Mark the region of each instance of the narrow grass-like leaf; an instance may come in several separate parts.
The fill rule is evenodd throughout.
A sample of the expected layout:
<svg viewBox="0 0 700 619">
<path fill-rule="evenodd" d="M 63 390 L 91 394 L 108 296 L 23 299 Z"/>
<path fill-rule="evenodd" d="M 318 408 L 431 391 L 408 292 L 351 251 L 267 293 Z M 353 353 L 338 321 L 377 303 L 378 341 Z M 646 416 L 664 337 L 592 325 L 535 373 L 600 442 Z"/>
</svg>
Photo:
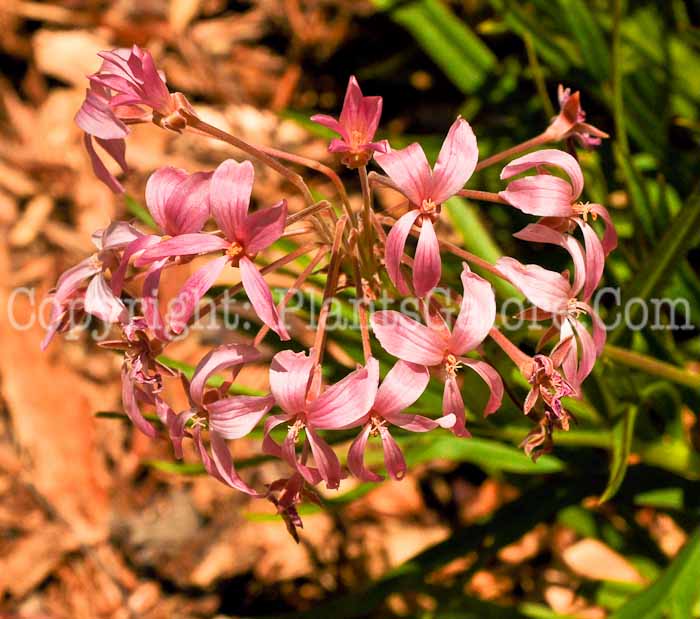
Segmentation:
<svg viewBox="0 0 700 619">
<path fill-rule="evenodd" d="M 583 0 L 559 0 L 560 10 L 569 29 L 576 39 L 587 68 L 597 80 L 605 80 L 608 75 L 610 62 L 606 43 L 601 30 L 589 8 Z"/>
<path fill-rule="evenodd" d="M 634 430 L 638 407 L 634 404 L 630 404 L 615 425 L 612 434 L 612 440 L 613 450 L 610 471 L 610 476 L 606 487 L 599 501 L 601 503 L 605 502 L 611 499 L 617 492 L 624 479 L 627 470 L 632 443 L 634 435 Z"/>
</svg>

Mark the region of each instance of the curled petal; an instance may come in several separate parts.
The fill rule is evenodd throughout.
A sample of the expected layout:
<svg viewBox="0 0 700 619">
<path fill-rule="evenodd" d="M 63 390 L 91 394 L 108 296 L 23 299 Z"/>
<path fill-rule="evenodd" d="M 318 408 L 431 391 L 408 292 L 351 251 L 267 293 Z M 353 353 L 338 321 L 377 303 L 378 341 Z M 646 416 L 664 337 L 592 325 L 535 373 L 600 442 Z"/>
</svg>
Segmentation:
<svg viewBox="0 0 700 619">
<path fill-rule="evenodd" d="M 367 446 L 370 433 L 372 428 L 371 424 L 366 424 L 359 435 L 355 439 L 351 445 L 348 452 L 347 463 L 349 469 L 354 476 L 363 481 L 368 482 L 378 482 L 383 480 L 383 477 L 366 468 L 364 462 L 364 456 Z"/>
<path fill-rule="evenodd" d="M 512 283 L 523 292 L 528 299 L 540 309 L 557 314 L 566 310 L 568 302 L 571 297 L 571 289 L 568 279 L 560 274 L 534 264 L 524 265 L 511 257 L 502 257 L 497 261 L 495 266 Z"/>
<path fill-rule="evenodd" d="M 424 199 L 430 198 L 430 190 L 432 182 L 432 171 L 429 165 L 422 147 L 416 142 L 403 149 L 391 151 L 387 153 L 379 153 L 375 154 L 375 160 L 383 169 L 392 181 L 409 200 L 413 205 L 420 206 Z"/>
<path fill-rule="evenodd" d="M 341 466 L 335 453 L 332 449 L 321 437 L 317 435 L 313 429 L 307 426 L 306 429 L 306 436 L 312 452 L 316 466 L 322 478 L 326 481 L 326 485 L 328 489 L 338 489 L 342 475 Z"/>
<path fill-rule="evenodd" d="M 412 209 L 398 219 L 391 229 L 387 237 L 385 251 L 385 262 L 388 275 L 398 290 L 400 294 L 406 295 L 410 292 L 401 273 L 401 263 L 404 253 L 406 243 L 412 227 L 420 213 L 417 209 Z"/>
<path fill-rule="evenodd" d="M 206 264 L 189 277 L 176 297 L 171 301 L 167 321 L 173 332 L 177 334 L 182 332 L 195 311 L 201 299 L 216 281 L 228 262 L 228 256 L 222 256 Z"/>
<path fill-rule="evenodd" d="M 244 224 L 248 211 L 254 176 L 254 169 L 250 161 L 236 162 L 232 158 L 221 163 L 214 172 L 211 181 L 211 210 L 214 218 L 228 240 L 241 240 L 244 228 Z"/>
<path fill-rule="evenodd" d="M 105 183 L 114 193 L 124 193 L 124 188 L 122 185 L 116 178 L 107 168 L 100 158 L 95 149 L 90 135 L 86 133 L 84 136 L 84 144 L 88 153 L 94 173 L 98 179 Z"/>
<path fill-rule="evenodd" d="M 230 246 L 228 242 L 221 238 L 212 234 L 198 233 L 189 233 L 180 235 L 160 242 L 146 249 L 135 261 L 136 267 L 141 267 L 164 258 L 195 255 L 227 250 Z"/>
<path fill-rule="evenodd" d="M 413 268 L 413 282 L 416 296 L 423 297 L 437 285 L 440 279 L 441 273 L 441 261 L 439 243 L 432 222 L 428 219 L 424 219 L 421 226 L 421 230 L 417 245 Z"/>
<path fill-rule="evenodd" d="M 289 340 L 290 336 L 281 320 L 278 312 L 273 300 L 271 292 L 263 277 L 254 264 L 249 258 L 244 256 L 239 262 L 239 266 L 241 274 L 242 283 L 248 297 L 258 317 L 283 340 Z"/>
<path fill-rule="evenodd" d="M 447 341 L 437 332 L 398 312 L 392 310 L 375 312 L 370 320 L 374 332 L 381 345 L 387 352 L 400 359 L 427 366 L 439 365 L 445 357 L 447 349 Z"/>
<path fill-rule="evenodd" d="M 489 388 L 490 396 L 484 410 L 484 416 L 490 415 L 500 408 L 504 391 L 503 382 L 498 372 L 490 365 L 483 361 L 466 358 L 460 358 L 461 362 L 472 369 L 482 378 Z"/>
<path fill-rule="evenodd" d="M 377 392 L 373 407 L 374 411 L 383 416 L 399 413 L 417 401 L 426 389 L 430 377 L 428 369 L 424 366 L 402 360 L 398 360 L 383 380 Z"/>
<path fill-rule="evenodd" d="M 208 473 L 223 483 L 246 494 L 257 497 L 261 495 L 253 489 L 240 478 L 236 472 L 230 452 L 224 438 L 212 431 L 209 434 L 212 452 L 211 458 L 202 442 L 200 427 L 195 427 L 193 433 L 194 442 L 204 466 Z"/>
<path fill-rule="evenodd" d="M 525 155 L 514 160 L 504 167 L 501 173 L 501 179 L 507 179 L 533 168 L 539 168 L 546 165 L 557 167 L 564 171 L 571 181 L 570 196 L 570 202 L 577 200 L 580 196 L 583 190 L 584 181 L 582 171 L 578 162 L 573 156 L 563 151 L 556 149 L 543 149 Z"/>
<path fill-rule="evenodd" d="M 75 118 L 76 124 L 87 134 L 106 140 L 122 140 L 129 134 L 129 129 L 123 122 L 119 120 L 110 106 L 106 95 L 99 87 L 87 90 L 85 99 Z"/>
<path fill-rule="evenodd" d="M 415 414 L 395 413 L 391 413 L 384 416 L 385 419 L 393 425 L 400 427 L 405 430 L 413 432 L 426 432 L 440 427 L 449 429 L 455 425 L 456 421 L 455 415 L 451 413 L 445 416 L 433 419 L 420 415 Z"/>
<path fill-rule="evenodd" d="M 618 246 L 618 238 L 615 226 L 609 213 L 606 208 L 598 204 L 593 204 L 591 207 L 591 212 L 601 217 L 605 223 L 605 229 L 602 241 L 603 246 L 606 256 Z"/>
<path fill-rule="evenodd" d="M 114 293 L 118 295 L 122 291 L 127 268 L 130 260 L 132 256 L 150 246 L 154 245 L 160 241 L 160 237 L 153 235 L 144 235 L 137 238 L 128 245 L 123 252 L 118 268 L 113 271 L 111 281 L 111 286 Z"/>
<path fill-rule="evenodd" d="M 586 268 L 585 284 L 583 292 L 583 299 L 588 300 L 592 296 L 602 277 L 605 263 L 605 254 L 603 246 L 594 229 L 585 222 L 577 219 L 577 222 L 583 234 L 586 252 L 585 254 Z"/>
<path fill-rule="evenodd" d="M 442 146 L 436 163 L 433 172 L 431 191 L 431 197 L 436 204 L 440 204 L 456 194 L 464 185 L 471 176 L 475 168 L 478 158 L 478 148 L 476 138 L 468 122 L 459 117 L 452 125 Z"/>
<path fill-rule="evenodd" d="M 306 396 L 314 364 L 313 355 L 302 352 L 296 353 L 290 350 L 284 350 L 275 355 L 270 366 L 270 387 L 276 402 L 284 411 L 290 414 L 296 414 L 303 411 L 306 405 Z"/>
<path fill-rule="evenodd" d="M 327 389 L 317 398 L 307 405 L 307 419 L 309 424 L 318 429 L 337 429 L 350 427 L 354 425 L 368 413 L 376 398 L 379 375 L 378 362 L 373 358 L 369 358 L 365 367 L 357 369 L 338 382 Z"/>
<path fill-rule="evenodd" d="M 187 423 L 195 414 L 194 410 L 189 410 L 176 414 L 166 402 L 161 397 L 155 397 L 156 412 L 159 418 L 166 428 L 173 447 L 174 454 L 176 459 L 181 460 L 183 457 L 182 443 L 185 436 L 185 428 Z"/>
<path fill-rule="evenodd" d="M 466 263 L 464 263 L 461 278 L 464 290 L 462 301 L 449 343 L 449 349 L 453 354 L 461 355 L 476 348 L 485 338 L 495 321 L 496 310 L 495 297 L 491 284 L 471 271 Z"/>
<path fill-rule="evenodd" d="M 203 408 L 204 389 L 211 376 L 222 370 L 232 368 L 242 364 L 259 360 L 262 354 L 253 347 L 243 344 L 231 344 L 215 348 L 202 358 L 196 367 L 189 386 L 190 395 L 192 402 Z"/>
<path fill-rule="evenodd" d="M 517 179 L 509 183 L 506 190 L 499 192 L 499 196 L 512 206 L 529 215 L 568 217 L 573 215 L 571 186 L 560 177 L 544 174 Z"/>
<path fill-rule="evenodd" d="M 156 428 L 143 417 L 139 407 L 133 385 L 129 376 L 129 370 L 123 365 L 121 373 L 121 392 L 124 411 L 138 429 L 147 436 L 151 438 L 155 438 L 157 434 Z"/>
<path fill-rule="evenodd" d="M 331 130 L 340 135 L 347 144 L 351 140 L 346 130 L 340 122 L 331 116 L 323 114 L 317 114 L 310 117 L 311 121 L 326 127 Z"/>
</svg>

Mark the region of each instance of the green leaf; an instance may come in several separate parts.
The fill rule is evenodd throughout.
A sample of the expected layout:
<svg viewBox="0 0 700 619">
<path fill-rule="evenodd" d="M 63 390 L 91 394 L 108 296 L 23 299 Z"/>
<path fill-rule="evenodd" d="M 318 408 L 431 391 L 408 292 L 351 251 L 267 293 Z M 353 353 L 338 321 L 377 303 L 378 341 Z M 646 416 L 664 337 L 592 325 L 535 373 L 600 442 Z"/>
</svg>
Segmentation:
<svg viewBox="0 0 700 619">
<path fill-rule="evenodd" d="M 143 223 L 152 228 L 157 230 L 158 226 L 148 210 L 130 195 L 126 194 L 124 197 L 125 203 L 127 210 Z"/>
<path fill-rule="evenodd" d="M 576 39 L 586 66 L 596 79 L 603 80 L 608 76 L 610 61 L 607 46 L 603 35 L 588 7 L 582 0 L 559 0 L 561 13 L 569 29 Z"/>
<path fill-rule="evenodd" d="M 634 429 L 638 408 L 635 404 L 630 404 L 615 425 L 612 434 L 612 443 L 613 449 L 612 460 L 610 470 L 610 476 L 606 488 L 598 502 L 602 503 L 611 499 L 617 492 L 624 479 L 627 470 L 632 443 L 634 435 Z"/>
<path fill-rule="evenodd" d="M 698 576 L 700 572 L 700 528 L 698 528 L 672 563 L 661 576 L 648 588 L 631 599 L 611 615 L 610 619 L 650 619 L 663 616 L 664 611 L 671 611 L 666 615 L 674 619 L 688 619 L 692 616 L 693 606 L 700 590 L 698 583 Z"/>
<path fill-rule="evenodd" d="M 375 5 L 381 9 L 388 10 L 391 18 L 411 33 L 416 42 L 424 51 L 442 70 L 449 79 L 464 93 L 473 93 L 481 86 L 496 62 L 496 58 L 487 46 L 473 33 L 469 27 L 455 16 L 447 7 L 437 0 L 418 0 L 404 4 L 397 4 L 383 0 L 375 0 Z"/>
</svg>

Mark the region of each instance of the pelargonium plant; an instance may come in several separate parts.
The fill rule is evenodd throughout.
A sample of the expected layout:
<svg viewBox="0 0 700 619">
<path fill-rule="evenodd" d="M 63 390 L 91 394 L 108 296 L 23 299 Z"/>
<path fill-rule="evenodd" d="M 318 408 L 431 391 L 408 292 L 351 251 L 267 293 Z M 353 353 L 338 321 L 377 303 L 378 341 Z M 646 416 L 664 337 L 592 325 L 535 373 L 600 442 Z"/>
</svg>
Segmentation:
<svg viewBox="0 0 700 619">
<path fill-rule="evenodd" d="M 533 458 L 551 449 L 554 429 L 567 430 L 572 418 L 562 398 L 578 396 L 605 343 L 605 328 L 590 304 L 609 254 L 618 244 L 614 226 L 604 206 L 582 202 L 583 174 L 575 155 L 552 147 L 558 143 L 594 148 L 606 134 L 586 123 L 578 94 L 560 88 L 560 113 L 543 132 L 531 140 L 479 161 L 478 141 L 466 118 L 453 121 L 433 166 L 417 142 L 397 150 L 376 137 L 382 110 L 382 97 L 364 96 L 356 79 L 351 76 L 339 119 L 317 114 L 310 119 L 338 133 L 328 148 L 360 183 L 363 205 L 354 210 L 340 176 L 326 165 L 292 153 L 252 144 L 204 122 L 182 94 L 170 92 L 149 51 L 136 47 L 101 53 L 103 65 L 89 80 L 87 95 L 77 116 L 96 175 L 117 193 L 124 190 L 96 153 L 94 141 L 126 171 L 125 144 L 131 124 L 149 122 L 176 133 L 190 131 L 226 142 L 250 159 L 282 175 L 305 202 L 304 208 L 290 214 L 285 196 L 272 206 L 250 209 L 255 170 L 250 160 L 226 159 L 213 170 L 187 172 L 167 165 L 153 172 L 146 185 L 145 203 L 158 230 L 145 231 L 135 222 L 114 222 L 93 236 L 97 251 L 61 276 L 55 290 L 45 348 L 56 333 L 69 329 L 76 309 L 111 324 L 120 336 L 101 345 L 123 351 L 122 398 L 125 413 L 146 436 L 170 440 L 175 458 L 183 458 L 183 442 L 190 439 L 207 473 L 240 492 L 272 502 L 294 536 L 301 523 L 296 506 L 305 499 L 319 501 L 315 486 L 336 489 L 348 475 L 369 483 L 385 478 L 367 464 L 365 455 L 373 438 L 379 440 L 388 476 L 401 480 L 408 466 L 391 429 L 421 433 L 446 431 L 470 440 L 459 370 L 475 372 L 490 393 L 482 414 L 496 414 L 506 392 L 501 374 L 482 354 L 487 337 L 500 347 L 531 387 L 519 407 L 536 423 L 521 445 Z M 556 245 L 569 254 L 573 269 L 560 273 L 504 256 L 493 265 L 439 236 L 442 204 L 455 195 L 515 208 L 537 219 L 513 236 L 525 242 Z M 163 361 L 162 353 L 213 306 L 201 311 L 200 303 L 227 269 L 235 269 L 241 281 L 227 292 L 245 293 L 262 327 L 250 341 L 214 347 L 200 362 L 189 379 Z M 269 360 L 269 395 L 236 395 L 231 387 L 245 364 L 264 360 L 260 347 L 265 336 L 289 343 L 296 335 L 284 319 L 291 295 L 311 276 L 320 276 L 326 284 L 311 349 L 299 351 L 283 348 Z M 323 365 L 331 300 L 346 289 L 355 290 L 364 362 L 333 385 L 324 380 Z M 522 314 L 544 326 L 533 357 L 517 346 L 499 324 L 494 289 L 471 268 L 517 287 L 531 305 Z M 231 442 L 245 437 L 261 427 L 263 454 L 279 459 L 288 474 L 256 488 L 238 474 L 231 453 Z M 206 256 L 165 312 L 158 302 L 160 285 L 169 267 Z M 307 255 L 306 266 L 293 285 L 277 302 L 263 276 Z M 497 194 L 464 187 L 474 172 L 503 162 L 503 190 Z M 432 377 L 444 384 L 441 409 L 418 414 L 408 411 L 425 391 Z M 314 239 L 275 261 L 262 263 L 259 255 L 278 240 L 302 234 Z M 318 201 L 298 169 L 324 173 L 333 183 L 338 198 Z M 390 188 L 405 198 L 400 214 L 376 208 L 373 194 L 377 187 Z M 164 398 L 163 381 L 180 378 L 190 407 L 177 411 Z M 373 307 L 375 299 L 416 299 L 417 315 Z M 446 253 L 462 260 L 460 282 L 446 281 L 442 266 Z M 377 356 L 396 359 L 382 380 Z M 602 239 L 590 222 L 599 217 L 606 223 Z"/>
</svg>

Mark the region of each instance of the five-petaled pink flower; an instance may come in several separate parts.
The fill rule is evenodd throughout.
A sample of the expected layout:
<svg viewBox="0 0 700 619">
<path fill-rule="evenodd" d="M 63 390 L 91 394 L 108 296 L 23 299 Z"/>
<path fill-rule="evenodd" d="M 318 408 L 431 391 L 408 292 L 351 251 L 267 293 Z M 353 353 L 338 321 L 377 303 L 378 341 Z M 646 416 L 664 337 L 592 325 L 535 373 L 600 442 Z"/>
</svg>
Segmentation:
<svg viewBox="0 0 700 619">
<path fill-rule="evenodd" d="M 217 279 L 227 264 L 240 268 L 242 284 L 255 311 L 262 321 L 286 341 L 289 336 L 275 306 L 270 289 L 254 264 L 253 259 L 257 253 L 265 249 L 280 238 L 284 231 L 287 213 L 287 205 L 285 199 L 271 207 L 259 210 L 253 213 L 248 212 L 254 177 L 254 168 L 248 160 L 240 163 L 230 159 L 219 165 L 210 179 L 210 205 L 212 214 L 223 234 L 223 238 L 216 235 L 195 232 L 180 234 L 146 249 L 136 261 L 137 266 L 159 261 L 165 258 L 190 256 L 215 252 L 224 252 L 221 256 L 202 267 L 189 278 L 173 303 L 169 323 L 175 333 L 181 332 L 201 299 Z"/>
<path fill-rule="evenodd" d="M 553 149 L 545 149 L 528 154 L 517 159 L 505 166 L 501 173 L 501 179 L 507 179 L 533 168 L 537 169 L 537 174 L 514 180 L 499 195 L 511 205 L 525 213 L 544 217 L 541 223 L 562 231 L 569 231 L 572 225 L 577 225 L 582 230 L 586 251 L 586 270 L 587 276 L 583 299 L 589 299 L 599 282 L 603 272 L 605 258 L 617 245 L 617 235 L 608 211 L 602 205 L 579 202 L 584 183 L 582 170 L 574 157 L 562 151 Z M 602 242 L 587 220 L 589 215 L 594 220 L 599 216 L 606 222 L 605 230 Z M 544 166 L 548 165 L 561 169 L 568 175 L 570 182 L 548 173 Z"/>
<path fill-rule="evenodd" d="M 459 313 L 451 330 L 441 316 L 435 313 L 428 314 L 429 326 L 424 325 L 396 311 L 381 311 L 373 313 L 371 320 L 373 330 L 382 347 L 395 357 L 428 367 L 440 368 L 444 371 L 445 379 L 442 416 L 455 415 L 456 421 L 452 429 L 457 436 L 469 436 L 465 423 L 465 406 L 456 378 L 456 372 L 462 365 L 472 368 L 489 386 L 490 396 L 484 411 L 486 415 L 493 413 L 500 407 L 503 393 L 503 383 L 497 371 L 486 362 L 465 357 L 467 353 L 476 349 L 488 334 L 495 320 L 496 308 L 493 290 L 489 283 L 474 273 L 464 264 L 461 280 L 464 287 L 464 293 Z"/>
<path fill-rule="evenodd" d="M 415 294 L 421 298 L 436 286 L 441 276 L 441 263 L 439 243 L 433 225 L 440 213 L 441 204 L 461 190 L 474 171 L 478 157 L 477 141 L 470 126 L 463 118 L 458 118 L 451 127 L 441 149 L 435 166 L 431 169 L 423 149 L 417 142 L 403 149 L 375 155 L 375 160 L 385 171 L 395 187 L 407 197 L 412 208 L 398 220 L 388 234 L 385 252 L 386 269 L 392 281 L 402 295 L 410 294 L 400 270 L 406 243 L 413 225 L 419 223 L 421 228 L 413 265 L 413 285 Z"/>
<path fill-rule="evenodd" d="M 312 350 L 309 354 L 285 350 L 276 354 L 270 367 L 270 387 L 276 403 L 282 410 L 282 414 L 269 417 L 265 423 L 263 452 L 282 458 L 303 476 L 305 480 L 314 485 L 324 479 L 328 488 L 338 488 L 342 475 L 341 467 L 334 450 L 317 434 L 318 430 L 336 430 L 356 426 L 359 420 L 367 414 L 375 400 L 378 386 L 379 370 L 377 361 L 370 357 L 365 366 L 353 371 L 340 381 L 322 391 L 319 379 L 321 374 L 314 371 L 315 363 Z M 287 435 L 281 446 L 271 438 L 272 429 L 283 423 L 289 424 Z M 296 446 L 303 430 L 306 437 L 301 453 L 297 455 Z M 315 466 L 308 465 L 309 448 L 314 460 Z"/>
<path fill-rule="evenodd" d="M 130 133 L 127 125 L 155 120 L 166 128 L 179 131 L 185 128 L 184 119 L 177 114 L 179 109 L 190 108 L 183 95 L 179 93 L 170 94 L 161 73 L 157 69 L 150 53 L 134 45 L 131 49 L 122 48 L 98 54 L 104 60 L 99 70 L 89 77 L 90 86 L 84 102 L 74 120 L 85 133 L 85 142 L 96 176 L 116 192 L 124 192 L 123 187 L 108 170 L 94 149 L 92 138 L 127 172 L 124 138 Z"/>
<path fill-rule="evenodd" d="M 208 473 L 223 483 L 251 495 L 259 494 L 240 478 L 235 469 L 226 441 L 228 439 L 239 439 L 249 434 L 274 404 L 273 396 L 228 395 L 229 389 L 243 364 L 260 359 L 260 354 L 252 345 L 232 344 L 216 348 L 203 357 L 197 366 L 189 384 L 188 393 L 190 408 L 176 416 L 169 407 L 157 412 L 170 431 L 171 439 L 178 439 L 186 422 L 193 418 L 193 439 L 204 466 Z M 207 388 L 207 383 L 215 373 L 232 369 L 232 378 L 216 388 Z M 201 427 L 205 417 L 208 422 L 211 457 L 206 449 L 201 436 Z"/>
<path fill-rule="evenodd" d="M 41 345 L 42 349 L 46 348 L 57 331 L 71 327 L 70 319 L 76 317 L 71 311 L 82 309 L 106 322 L 114 323 L 127 318 L 127 310 L 120 298 L 121 290 L 121 281 L 113 280 L 109 284 L 103 275 L 107 269 L 116 269 L 120 259 L 120 251 L 144 235 L 126 222 L 114 222 L 104 229 L 96 232 L 91 239 L 99 251 L 62 274 L 51 297 L 51 312 L 46 334 Z"/>
<path fill-rule="evenodd" d="M 364 455 L 370 436 L 377 436 L 381 439 L 386 469 L 391 477 L 398 480 L 404 477 L 406 470 L 406 465 L 404 457 L 399 446 L 391 435 L 388 424 L 394 425 L 408 431 L 417 432 L 426 432 L 439 427 L 450 428 L 455 424 L 456 418 L 452 413 L 438 419 L 432 419 L 416 414 L 407 414 L 402 412 L 417 401 L 427 386 L 430 378 L 428 369 L 424 366 L 402 360 L 398 360 L 382 382 L 370 411 L 358 421 L 363 427 L 361 432 L 353 442 L 348 453 L 348 468 L 358 478 L 364 481 L 380 481 L 384 478 L 368 469 L 364 466 Z"/>
<path fill-rule="evenodd" d="M 609 138 L 608 134 L 586 122 L 586 114 L 580 103 L 580 95 L 578 91 L 572 94 L 570 88 L 565 88 L 560 84 L 558 88 L 558 100 L 560 107 L 560 112 L 552 121 L 546 132 L 555 140 L 566 140 L 570 142 L 575 141 L 583 148 L 589 150 L 599 146 L 602 138 Z"/>
<path fill-rule="evenodd" d="M 531 224 L 514 236 L 526 240 L 559 245 L 568 251 L 574 261 L 574 276 L 571 282 L 567 272 L 559 273 L 534 264 L 524 265 L 511 257 L 501 257 L 495 265 L 535 306 L 531 311 L 526 310 L 525 315 L 539 321 L 552 319 L 553 323 L 539 341 L 543 344 L 558 331 L 561 341 L 571 338 L 571 345 L 567 350 L 562 366 L 569 382 L 577 389 L 592 370 L 596 358 L 602 351 L 606 337 L 605 326 L 585 298 L 581 301 L 578 296 L 590 274 L 586 270 L 584 252 L 579 242 L 571 236 L 539 224 Z M 579 318 L 584 313 L 590 316 L 592 323 L 592 337 Z"/>
<path fill-rule="evenodd" d="M 364 96 L 354 75 L 349 80 L 343 105 L 340 116 L 338 120 L 328 115 L 318 114 L 311 117 L 312 121 L 327 127 L 342 137 L 331 140 L 328 151 L 342 154 L 342 162 L 351 169 L 366 165 L 374 153 L 387 153 L 390 147 L 385 139 L 374 143 L 374 137 L 380 120 L 382 108 L 382 98 L 378 96 Z"/>
</svg>

